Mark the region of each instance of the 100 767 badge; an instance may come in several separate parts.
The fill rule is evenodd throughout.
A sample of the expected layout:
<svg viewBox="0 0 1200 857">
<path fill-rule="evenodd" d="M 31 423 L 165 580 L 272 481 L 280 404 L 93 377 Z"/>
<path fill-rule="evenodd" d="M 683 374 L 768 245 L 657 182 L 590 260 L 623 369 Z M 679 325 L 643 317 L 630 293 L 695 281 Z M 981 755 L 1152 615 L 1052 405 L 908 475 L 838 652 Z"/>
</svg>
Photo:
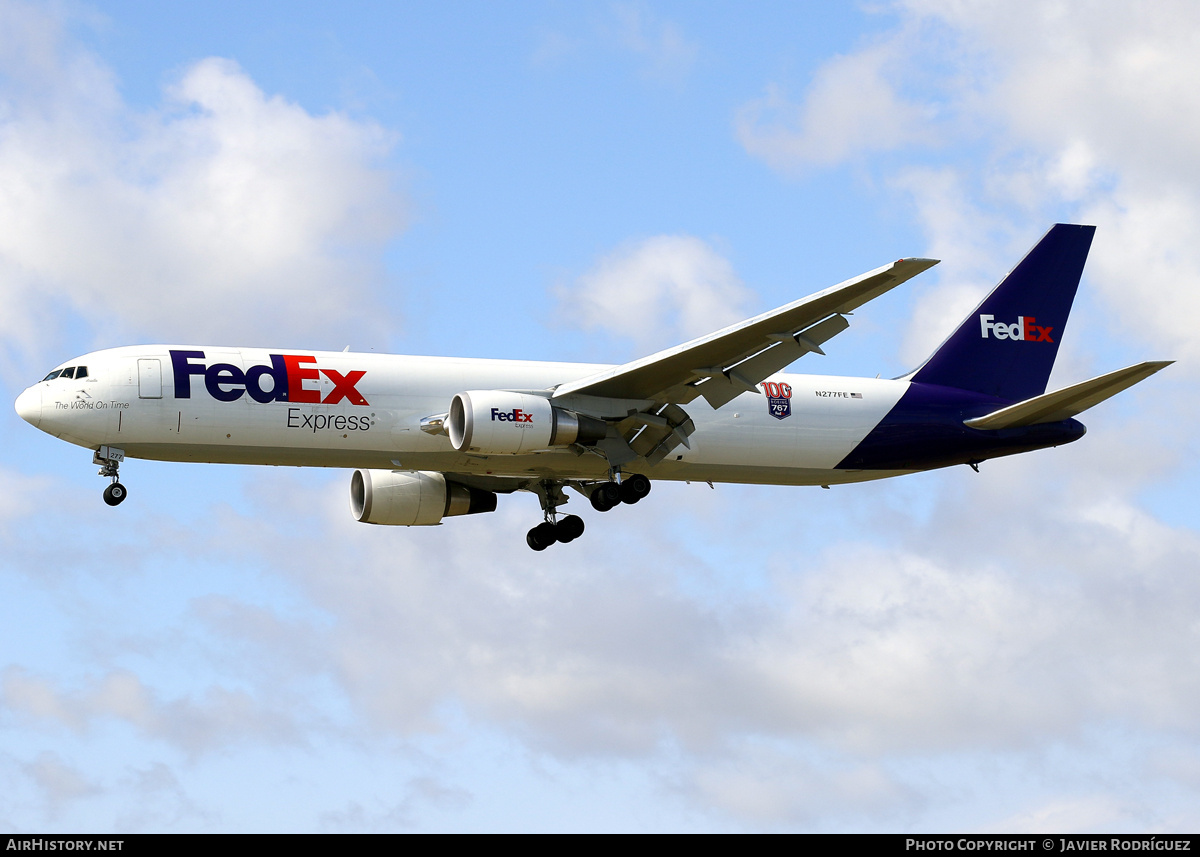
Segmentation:
<svg viewBox="0 0 1200 857">
<path fill-rule="evenodd" d="M 791 407 L 792 387 L 786 383 L 769 381 L 761 384 L 768 401 L 768 411 L 771 416 L 781 420 L 791 416 Z"/>
</svg>

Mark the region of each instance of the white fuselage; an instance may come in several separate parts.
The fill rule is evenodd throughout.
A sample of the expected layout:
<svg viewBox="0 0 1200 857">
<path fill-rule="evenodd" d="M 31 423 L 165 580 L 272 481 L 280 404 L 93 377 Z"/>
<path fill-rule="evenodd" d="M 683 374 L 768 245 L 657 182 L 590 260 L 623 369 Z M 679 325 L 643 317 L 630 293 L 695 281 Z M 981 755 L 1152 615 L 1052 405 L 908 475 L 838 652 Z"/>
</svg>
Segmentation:
<svg viewBox="0 0 1200 857">
<path fill-rule="evenodd" d="M 151 345 L 97 351 L 63 364 L 87 368 L 87 377 L 43 381 L 28 388 L 16 402 L 21 415 L 47 433 L 84 447 L 114 446 L 130 457 L 178 461 L 436 471 L 520 478 L 605 479 L 609 467 L 602 456 L 564 448 L 517 455 L 483 455 L 455 451 L 446 435 L 422 432 L 421 419 L 447 411 L 454 395 L 467 390 L 543 391 L 609 368 L 593 364 L 420 357 L 341 352 L 299 352 L 274 349 Z M 897 403 L 909 385 L 904 381 L 808 375 L 779 374 L 716 411 L 700 398 L 684 406 L 697 427 L 688 447 L 680 446 L 654 467 L 632 462 L 627 469 L 658 479 L 800 485 L 860 481 L 908 471 L 834 469 Z M 251 384 L 261 398 L 270 398 L 272 354 L 278 370 L 285 354 L 292 361 L 291 401 L 259 401 L 250 395 Z M 190 360 L 191 372 L 179 373 L 170 352 L 204 353 Z M 232 367 L 216 378 L 203 372 L 217 363 Z M 781 394 L 772 404 L 767 389 Z"/>
</svg>

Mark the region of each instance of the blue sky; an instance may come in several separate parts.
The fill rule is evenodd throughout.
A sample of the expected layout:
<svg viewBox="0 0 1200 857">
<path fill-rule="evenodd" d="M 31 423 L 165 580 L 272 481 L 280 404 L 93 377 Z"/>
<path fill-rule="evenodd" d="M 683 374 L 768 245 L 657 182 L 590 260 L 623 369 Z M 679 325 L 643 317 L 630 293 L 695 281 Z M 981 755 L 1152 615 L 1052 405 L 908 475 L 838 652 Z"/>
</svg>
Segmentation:
<svg viewBox="0 0 1200 857">
<path fill-rule="evenodd" d="M 882 483 L 821 489 L 659 484 L 644 503 L 588 519 L 581 541 L 535 555 L 522 542 L 538 513 L 533 497 L 505 498 L 498 513 L 412 530 L 358 526 L 347 513 L 347 472 L 128 462 L 129 501 L 107 508 L 89 456 L 9 416 L 0 423 L 0 576 L 0 826 L 13 831 L 464 831 L 469 830 L 1160 831 L 1196 829 L 1200 777 L 1199 562 L 1195 425 L 1200 207 L 1197 11 L 1189 4 L 914 2 L 864 5 L 596 3 L 322 5 L 0 4 L 0 387 L 9 399 L 60 361 L 98 347 L 165 341 L 616 362 L 644 355 L 905 256 L 939 257 L 943 264 L 856 313 L 853 326 L 803 372 L 896 376 L 917 364 L 1054 221 L 1096 223 L 1098 233 L 1052 383 L 1067 384 L 1144 359 L 1177 359 L 1175 366 L 1088 414 L 1089 436 L 1070 447 Z"/>
</svg>

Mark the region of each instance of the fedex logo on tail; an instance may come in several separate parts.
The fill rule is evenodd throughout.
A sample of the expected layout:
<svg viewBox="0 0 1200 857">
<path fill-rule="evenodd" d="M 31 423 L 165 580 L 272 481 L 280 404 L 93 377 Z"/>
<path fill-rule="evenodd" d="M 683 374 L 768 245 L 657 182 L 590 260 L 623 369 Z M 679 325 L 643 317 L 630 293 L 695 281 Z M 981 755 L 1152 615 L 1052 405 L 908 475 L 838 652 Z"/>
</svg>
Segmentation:
<svg viewBox="0 0 1200 857">
<path fill-rule="evenodd" d="M 1036 317 L 1020 316 L 1015 323 L 1010 324 L 994 321 L 994 316 L 990 314 L 980 314 L 980 321 L 982 338 L 987 339 L 990 335 L 996 339 L 1005 340 L 1054 342 L 1050 335 L 1053 327 L 1035 325 Z"/>
<path fill-rule="evenodd" d="M 228 363 L 204 364 L 205 355 L 203 351 L 170 350 L 176 399 L 191 398 L 191 379 L 193 375 L 203 376 L 206 391 L 215 399 L 226 402 L 236 401 L 244 394 L 261 403 L 284 401 L 296 403 L 337 404 L 346 399 L 353 405 L 368 406 L 368 402 L 355 387 L 367 372 L 358 370 L 342 374 L 335 370 L 306 365 L 316 363 L 315 356 L 269 354 L 271 363 L 252 366 L 245 370 Z M 319 382 L 321 374 L 334 384 L 332 389 L 322 400 L 320 390 L 305 388 L 305 382 Z"/>
</svg>

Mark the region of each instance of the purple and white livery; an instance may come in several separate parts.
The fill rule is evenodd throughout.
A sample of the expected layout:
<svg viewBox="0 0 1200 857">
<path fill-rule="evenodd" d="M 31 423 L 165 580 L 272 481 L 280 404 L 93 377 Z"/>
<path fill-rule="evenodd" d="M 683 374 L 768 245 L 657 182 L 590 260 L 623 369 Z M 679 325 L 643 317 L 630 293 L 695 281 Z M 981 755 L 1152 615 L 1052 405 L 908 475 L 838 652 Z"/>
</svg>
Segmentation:
<svg viewBox="0 0 1200 857">
<path fill-rule="evenodd" d="M 916 371 L 892 380 L 785 374 L 781 371 L 848 328 L 850 312 L 936 264 L 935 259 L 903 259 L 723 330 L 621 366 L 173 345 L 122 347 L 70 359 L 17 397 L 17 414 L 43 431 L 94 451 L 93 459 L 109 481 L 104 500 L 115 507 L 127 494 L 117 475 L 124 458 L 351 468 L 351 508 L 358 521 L 387 525 L 430 525 L 448 516 L 493 511 L 499 495 L 524 490 L 539 495 L 546 520 L 529 531 L 526 542 L 535 550 L 577 538 L 585 528 L 580 516 L 557 514 L 571 487 L 601 512 L 645 497 L 653 479 L 823 486 L 876 479 L 987 459 L 1072 442 L 1086 431 L 1074 416 L 1169 365 L 1170 361 L 1143 362 L 1051 393 L 1045 391 L 1095 229 L 1058 223 Z"/>
</svg>

